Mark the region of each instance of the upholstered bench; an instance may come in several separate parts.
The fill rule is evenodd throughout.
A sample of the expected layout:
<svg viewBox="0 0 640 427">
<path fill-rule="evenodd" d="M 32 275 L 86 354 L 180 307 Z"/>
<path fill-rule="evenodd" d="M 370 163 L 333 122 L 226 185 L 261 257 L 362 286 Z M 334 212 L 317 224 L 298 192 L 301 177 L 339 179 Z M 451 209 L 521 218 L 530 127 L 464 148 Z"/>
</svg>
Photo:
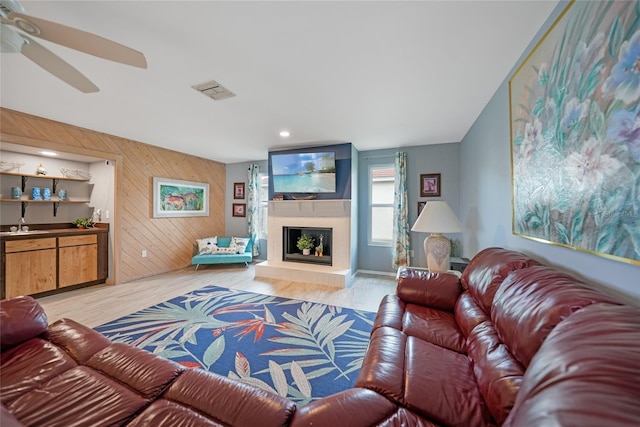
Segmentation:
<svg viewBox="0 0 640 427">
<path fill-rule="evenodd" d="M 200 264 L 217 264 L 244 263 L 248 268 L 248 263 L 252 261 L 252 250 L 253 244 L 252 239 L 248 238 L 226 237 L 213 237 L 197 240 L 198 246 L 198 254 L 193 257 L 191 264 L 196 266 L 197 271 Z"/>
</svg>

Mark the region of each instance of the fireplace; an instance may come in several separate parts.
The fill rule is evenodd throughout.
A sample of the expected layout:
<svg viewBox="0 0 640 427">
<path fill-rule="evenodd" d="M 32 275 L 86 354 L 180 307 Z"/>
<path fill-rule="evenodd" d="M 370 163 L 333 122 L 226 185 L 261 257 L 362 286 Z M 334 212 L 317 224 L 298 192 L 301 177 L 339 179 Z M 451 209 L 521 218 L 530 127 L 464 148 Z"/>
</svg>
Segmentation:
<svg viewBox="0 0 640 427">
<path fill-rule="evenodd" d="M 255 277 L 324 285 L 340 288 L 348 287 L 351 282 L 353 274 L 353 258 L 354 249 L 352 244 L 355 240 L 355 227 L 351 227 L 351 221 L 354 216 L 350 200 L 335 199 L 337 200 L 300 200 L 270 201 L 268 209 L 268 225 L 267 260 L 256 264 Z M 331 231 L 331 237 L 317 230 L 315 238 L 319 239 L 319 234 L 323 234 L 323 258 L 312 255 L 303 256 L 296 246 L 297 237 L 284 238 L 285 227 Z M 285 260 L 285 254 L 294 260 Z M 320 243 L 316 240 L 315 247 Z"/>
<path fill-rule="evenodd" d="M 309 263 L 332 266 L 332 228 L 302 227 L 298 227 L 284 226 L 282 232 L 283 239 L 282 252 L 282 261 Z M 298 249 L 296 244 L 298 240 L 303 235 L 308 235 L 313 238 L 315 247 L 318 248 L 322 241 L 322 253 L 311 248 L 311 255 L 305 255 Z"/>
</svg>

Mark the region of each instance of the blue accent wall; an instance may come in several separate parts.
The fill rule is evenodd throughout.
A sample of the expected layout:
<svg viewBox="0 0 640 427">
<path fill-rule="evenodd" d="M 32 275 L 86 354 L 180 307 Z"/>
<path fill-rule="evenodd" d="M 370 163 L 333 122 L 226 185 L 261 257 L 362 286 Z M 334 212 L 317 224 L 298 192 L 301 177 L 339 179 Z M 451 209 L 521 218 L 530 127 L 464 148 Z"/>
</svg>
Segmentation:
<svg viewBox="0 0 640 427">
<path fill-rule="evenodd" d="M 393 272 L 391 247 L 368 244 L 369 210 L 369 166 L 390 164 L 394 164 L 394 154 L 398 151 L 403 151 L 407 153 L 407 176 L 409 221 L 412 226 L 418 216 L 417 207 L 418 201 L 446 200 L 454 212 L 459 213 L 460 175 L 459 162 L 460 152 L 458 143 L 417 146 L 378 150 L 360 151 L 358 155 L 359 160 L 358 171 L 358 219 L 357 223 L 358 231 L 358 270 L 389 272 Z M 420 190 L 419 175 L 419 174 L 441 173 L 441 197 L 419 198 Z M 426 267 L 426 258 L 424 254 L 423 243 L 428 234 L 411 232 L 410 242 L 414 255 L 411 259 L 411 266 Z M 446 236 L 456 239 L 461 239 L 462 234 L 453 234 Z"/>
<path fill-rule="evenodd" d="M 460 218 L 467 230 L 463 235 L 463 253 L 469 258 L 485 247 L 499 246 L 524 252 L 547 264 L 556 266 L 576 275 L 592 285 L 603 289 L 636 304 L 640 303 L 640 267 L 590 254 L 522 238 L 512 234 L 512 200 L 510 150 L 510 128 L 508 79 L 568 3 L 562 2 L 554 10 L 550 17 L 506 78 L 462 141 L 460 160 L 461 179 Z"/>
</svg>

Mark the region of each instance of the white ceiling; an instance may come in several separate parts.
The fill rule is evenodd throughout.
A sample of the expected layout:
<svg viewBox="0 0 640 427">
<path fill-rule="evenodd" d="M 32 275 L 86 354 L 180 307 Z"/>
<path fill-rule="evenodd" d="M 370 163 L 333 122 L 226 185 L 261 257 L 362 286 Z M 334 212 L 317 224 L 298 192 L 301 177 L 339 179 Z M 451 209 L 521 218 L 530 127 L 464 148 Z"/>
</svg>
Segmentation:
<svg viewBox="0 0 640 427">
<path fill-rule="evenodd" d="M 40 42 L 86 75 L 101 89 L 97 94 L 83 94 L 55 78 L 19 54 L 1 54 L 1 106 L 226 163 L 265 159 L 269 149 L 333 142 L 352 142 L 358 150 L 456 142 L 461 140 L 556 5 L 558 1 L 511 1 L 320 1 L 316 2 L 296 1 L 224 2 L 204 1 L 22 1 L 28 14 L 98 34 L 145 53 L 149 69 L 140 69 L 100 59 L 45 41 Z M 190 87 L 214 79 L 238 95 L 233 98 L 215 102 Z M 281 129 L 291 131 L 289 139 L 278 136 Z"/>
</svg>

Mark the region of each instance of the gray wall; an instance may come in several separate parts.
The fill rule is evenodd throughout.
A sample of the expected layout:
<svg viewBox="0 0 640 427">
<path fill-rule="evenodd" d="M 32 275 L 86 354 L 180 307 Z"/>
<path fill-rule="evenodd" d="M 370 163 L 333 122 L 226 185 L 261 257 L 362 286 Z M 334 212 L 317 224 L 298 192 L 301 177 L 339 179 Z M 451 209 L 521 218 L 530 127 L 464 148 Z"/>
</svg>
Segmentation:
<svg viewBox="0 0 640 427">
<path fill-rule="evenodd" d="M 246 217 L 233 217 L 232 212 L 232 207 L 233 203 L 247 203 L 248 169 L 249 165 L 254 163 L 259 165 L 261 173 L 267 173 L 267 159 L 258 161 L 235 163 L 226 165 L 226 184 L 225 215 L 225 232 L 226 236 L 247 236 L 247 224 Z M 234 192 L 233 186 L 235 182 L 245 182 L 245 198 L 241 200 L 233 198 Z M 260 246 L 260 255 L 253 260 L 263 261 L 267 259 L 267 247 L 266 240 L 261 239 L 258 243 Z"/>
<path fill-rule="evenodd" d="M 480 250 L 487 247 L 498 246 L 519 250 L 534 256 L 545 263 L 561 267 L 598 287 L 604 285 L 610 293 L 631 295 L 636 302 L 640 301 L 640 267 L 561 247 L 534 241 L 513 235 L 511 231 L 511 195 L 510 142 L 508 82 L 509 77 L 562 10 L 565 4 L 561 4 L 554 11 L 551 16 L 497 91 L 475 123 L 461 142 L 461 154 L 460 158 L 461 172 L 461 220 L 468 230 L 463 235 L 463 252 L 466 257 L 471 257 Z"/>
<path fill-rule="evenodd" d="M 358 270 L 394 272 L 392 265 L 391 247 L 368 246 L 368 208 L 369 204 L 368 173 L 370 165 L 393 164 L 394 159 L 393 154 L 399 150 L 407 152 L 407 179 L 409 206 L 409 221 L 411 227 L 417 218 L 417 201 L 446 200 L 454 212 L 459 214 L 460 190 L 460 171 L 459 167 L 460 147 L 458 143 L 417 146 L 392 149 L 363 151 L 359 152 L 358 185 Z M 419 175 L 431 173 L 441 173 L 441 198 L 419 198 Z M 411 232 L 411 246 L 414 251 L 414 256 L 411 260 L 411 266 L 426 267 L 426 259 L 423 248 L 423 242 L 428 234 Z M 447 236 L 456 239 L 461 239 L 460 233 Z"/>
</svg>

